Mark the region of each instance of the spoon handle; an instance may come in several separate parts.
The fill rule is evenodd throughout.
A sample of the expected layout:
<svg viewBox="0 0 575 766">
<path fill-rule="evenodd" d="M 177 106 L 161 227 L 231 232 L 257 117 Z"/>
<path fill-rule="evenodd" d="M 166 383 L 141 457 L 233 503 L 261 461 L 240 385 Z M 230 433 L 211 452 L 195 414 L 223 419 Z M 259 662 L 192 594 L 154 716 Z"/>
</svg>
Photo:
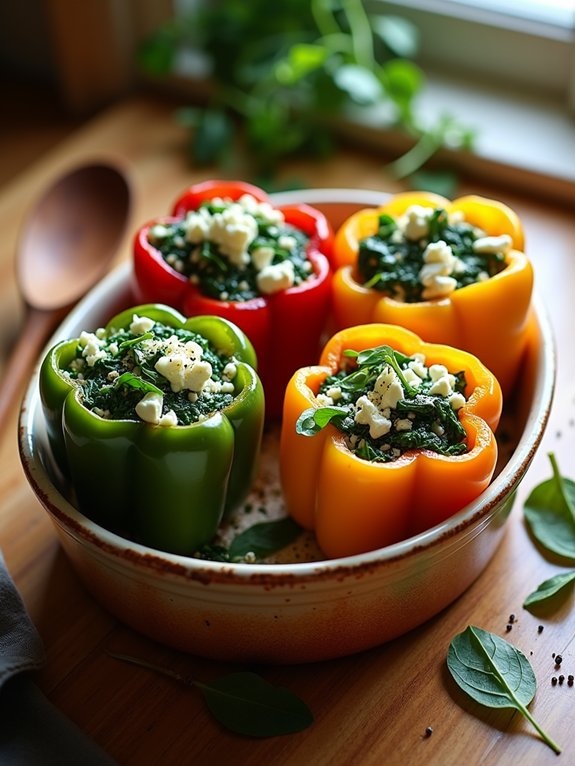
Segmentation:
<svg viewBox="0 0 575 766">
<path fill-rule="evenodd" d="M 4 429 L 13 409 L 23 396 L 25 384 L 28 380 L 33 366 L 51 331 L 64 315 L 65 311 L 52 310 L 46 311 L 32 308 L 28 308 L 25 323 L 20 332 L 19 338 L 12 350 L 6 363 L 2 379 L 0 383 L 0 429 Z"/>
</svg>

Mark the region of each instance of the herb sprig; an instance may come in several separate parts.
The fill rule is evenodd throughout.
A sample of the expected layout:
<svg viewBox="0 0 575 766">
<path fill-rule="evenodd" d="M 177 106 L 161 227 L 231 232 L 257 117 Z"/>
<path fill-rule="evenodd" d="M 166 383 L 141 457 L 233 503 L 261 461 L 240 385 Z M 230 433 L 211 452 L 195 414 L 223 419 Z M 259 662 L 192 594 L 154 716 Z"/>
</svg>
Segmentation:
<svg viewBox="0 0 575 766">
<path fill-rule="evenodd" d="M 207 105 L 196 105 L 179 111 L 179 118 L 191 131 L 191 151 L 195 164 L 218 164 L 228 171 L 237 155 L 236 136 L 242 134 L 255 173 L 269 178 L 282 160 L 302 154 L 324 157 L 340 144 L 340 123 L 364 114 L 381 114 L 380 120 L 386 127 L 399 127 L 414 141 L 413 147 L 389 168 L 397 178 L 412 176 L 442 147 L 468 150 L 473 147 L 474 131 L 449 114 L 430 127 L 416 114 L 416 98 L 425 85 L 425 74 L 413 61 L 418 49 L 419 30 L 405 18 L 381 12 L 360 0 L 343 0 L 336 4 L 318 0 L 292 0 L 275 3 L 271 13 L 268 0 L 252 0 L 247 13 L 245 0 L 223 0 L 217 3 L 200 3 L 191 13 L 171 19 L 146 41 L 137 54 L 141 68 L 155 77 L 174 72 L 190 50 L 212 85 Z M 452 176 L 427 174 L 413 181 L 418 188 L 429 188 L 449 194 L 444 184 L 454 185 Z"/>
</svg>

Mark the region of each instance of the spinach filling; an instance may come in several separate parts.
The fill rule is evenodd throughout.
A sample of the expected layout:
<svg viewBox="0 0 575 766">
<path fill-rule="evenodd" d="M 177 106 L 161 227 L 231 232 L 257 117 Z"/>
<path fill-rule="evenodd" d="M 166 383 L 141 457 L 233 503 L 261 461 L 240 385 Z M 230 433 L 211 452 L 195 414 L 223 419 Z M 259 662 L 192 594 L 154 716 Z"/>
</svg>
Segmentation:
<svg viewBox="0 0 575 766">
<path fill-rule="evenodd" d="M 502 271 L 506 267 L 504 252 L 474 252 L 474 242 L 486 235 L 467 222 L 450 222 L 446 209 L 434 209 L 428 220 L 428 232 L 423 240 L 414 241 L 405 237 L 396 219 L 386 214 L 380 215 L 378 233 L 360 241 L 357 268 L 364 286 L 381 291 L 402 302 L 411 303 L 425 300 L 424 294 L 425 288 L 421 278 L 421 271 L 425 264 L 424 254 L 428 244 L 443 241 L 449 248 L 456 259 L 456 268 L 448 274 L 455 280 L 454 289 L 458 289 L 492 277 Z"/>
<path fill-rule="evenodd" d="M 166 262 L 177 271 L 196 283 L 203 294 L 214 299 L 241 302 L 260 296 L 263 292 L 258 285 L 258 275 L 260 271 L 251 255 L 260 248 L 270 248 L 273 252 L 269 263 L 274 266 L 289 260 L 293 267 L 293 285 L 300 284 L 309 278 L 313 269 L 307 257 L 309 238 L 305 233 L 291 225 L 269 219 L 256 208 L 251 214 L 255 222 L 257 232 L 246 248 L 246 262 L 238 265 L 226 255 L 221 246 L 208 238 L 200 242 L 188 240 L 187 219 L 174 223 L 152 227 L 148 241 L 159 251 Z M 225 212 L 234 203 L 212 200 L 201 204 L 198 210 L 207 212 L 211 216 Z M 289 240 L 289 246 L 284 245 Z"/>
<path fill-rule="evenodd" d="M 443 455 L 459 455 L 468 451 L 465 432 L 456 411 L 465 401 L 464 392 L 466 384 L 464 371 L 451 374 L 441 365 L 425 367 L 423 357 L 409 357 L 385 345 L 360 352 L 348 350 L 343 354 L 356 362 L 355 370 L 344 369 L 326 378 L 319 389 L 317 397 L 322 406 L 305 410 L 297 421 L 296 432 L 306 436 L 313 436 L 329 423 L 334 424 L 346 437 L 346 443 L 351 452 L 363 459 L 375 462 L 391 462 L 409 450 L 428 449 Z M 378 410 L 374 421 L 366 423 L 357 404 L 365 404 L 365 399 L 376 405 L 387 404 L 379 394 L 389 395 L 391 385 L 395 387 L 395 402 Z M 439 388 L 448 395 L 432 393 Z M 378 436 L 378 428 L 386 431 Z"/>
<path fill-rule="evenodd" d="M 126 328 L 107 336 L 102 332 L 87 335 L 97 347 L 96 359 L 89 360 L 85 358 L 86 344 L 80 340 L 75 358 L 64 372 L 81 388 L 81 400 L 85 407 L 108 419 L 138 419 L 135 408 L 146 394 L 157 394 L 162 396 L 162 413 L 175 412 L 178 425 L 187 425 L 204 419 L 229 405 L 234 399 L 232 377 L 225 372 L 232 360 L 217 353 L 206 339 L 198 334 L 185 329 L 170 327 L 156 321 L 149 330 L 139 335 Z M 200 392 L 195 393 L 185 389 L 175 392 L 168 378 L 158 372 L 156 366 L 159 360 L 189 342 L 197 344 L 201 350 L 201 360 L 211 365 L 211 377 Z"/>
</svg>

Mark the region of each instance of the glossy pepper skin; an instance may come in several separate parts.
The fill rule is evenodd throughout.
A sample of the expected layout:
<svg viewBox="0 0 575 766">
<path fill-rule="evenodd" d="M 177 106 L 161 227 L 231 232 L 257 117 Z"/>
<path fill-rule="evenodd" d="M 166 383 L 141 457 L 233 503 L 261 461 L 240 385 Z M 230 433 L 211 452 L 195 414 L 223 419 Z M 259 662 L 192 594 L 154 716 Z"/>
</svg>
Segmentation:
<svg viewBox="0 0 575 766">
<path fill-rule="evenodd" d="M 258 370 L 266 392 L 266 414 L 272 418 L 280 416 L 285 387 L 294 369 L 316 359 L 329 310 L 331 294 L 331 275 L 330 260 L 334 233 L 323 213 L 305 204 L 277 207 L 284 213 L 285 221 L 307 234 L 310 239 L 306 254 L 313 267 L 312 276 L 300 284 L 276 293 L 241 302 L 219 300 L 202 294 L 199 288 L 167 264 L 160 252 L 148 242 L 148 231 L 157 223 L 172 223 L 182 219 L 190 211 L 196 210 L 203 201 L 221 197 L 235 201 L 245 194 L 250 194 L 259 202 L 270 202 L 268 195 L 257 187 L 240 181 L 208 181 L 189 187 L 173 205 L 172 216 L 157 219 L 143 226 L 136 234 L 134 245 L 134 268 L 138 301 L 159 301 L 175 307 L 188 316 L 207 314 L 221 316 L 233 322 L 247 334 L 254 346 L 258 360 Z"/>
<path fill-rule="evenodd" d="M 225 511 L 241 502 L 247 493 L 256 469 L 263 425 L 264 407 L 263 389 L 254 368 L 256 361 L 253 347 L 244 334 L 228 321 L 217 317 L 202 316 L 186 319 L 174 309 L 160 305 L 141 305 L 125 311 L 112 318 L 106 327 L 108 333 L 129 327 L 134 313 L 161 322 L 168 326 L 190 329 L 208 339 L 217 350 L 237 359 L 235 398 L 232 404 L 203 421 L 186 426 L 161 427 L 138 420 L 119 420 L 103 419 L 83 406 L 78 397 L 78 388 L 61 372 L 76 355 L 77 339 L 60 342 L 49 351 L 40 369 L 40 391 L 50 442 L 59 467 L 70 480 L 82 512 L 104 527 L 133 537 L 138 541 L 155 548 L 185 555 L 190 554 L 212 539 Z"/>
<path fill-rule="evenodd" d="M 477 356 L 496 376 L 506 397 L 511 391 L 527 342 L 533 279 L 532 265 L 523 252 L 524 244 L 522 225 L 517 215 L 502 203 L 477 196 L 467 196 L 451 201 L 431 193 L 409 192 L 393 196 L 388 203 L 378 208 L 361 210 L 350 217 L 337 232 L 334 247 L 333 307 L 336 329 L 371 322 L 391 323 L 406 327 L 428 341 L 447 344 L 464 349 Z M 458 289 L 446 298 L 414 303 L 400 302 L 374 289 L 366 288 L 359 282 L 356 267 L 359 241 L 377 232 L 379 215 L 384 213 L 398 218 L 412 205 L 446 209 L 449 213 L 462 212 L 467 221 L 494 236 L 508 233 L 513 241 L 512 249 L 506 257 L 506 267 L 498 274 L 485 281 Z"/>
<path fill-rule="evenodd" d="M 388 545 L 432 527 L 446 519 L 477 497 L 490 483 L 497 461 L 497 446 L 494 434 L 501 413 L 502 399 L 499 384 L 492 374 L 471 354 L 443 345 L 423 343 L 415 334 L 400 327 L 382 324 L 370 324 L 346 329 L 335 334 L 328 342 L 322 352 L 319 365 L 300 369 L 294 375 L 286 388 L 280 450 L 281 479 L 288 513 L 304 528 L 314 530 L 319 545 L 328 557 L 335 558 L 361 553 Z M 451 372 L 465 370 L 467 385 L 465 395 L 468 401 L 459 411 L 460 420 L 467 434 L 468 452 L 458 456 L 446 456 L 427 450 L 413 450 L 388 463 L 368 462 L 351 453 L 345 445 L 343 435 L 332 423 L 312 437 L 296 434 L 296 420 L 305 409 L 319 406 L 315 397 L 324 379 L 339 370 L 344 351 L 349 348 L 359 351 L 385 344 L 407 355 L 425 353 L 427 365 L 443 363 Z"/>
</svg>

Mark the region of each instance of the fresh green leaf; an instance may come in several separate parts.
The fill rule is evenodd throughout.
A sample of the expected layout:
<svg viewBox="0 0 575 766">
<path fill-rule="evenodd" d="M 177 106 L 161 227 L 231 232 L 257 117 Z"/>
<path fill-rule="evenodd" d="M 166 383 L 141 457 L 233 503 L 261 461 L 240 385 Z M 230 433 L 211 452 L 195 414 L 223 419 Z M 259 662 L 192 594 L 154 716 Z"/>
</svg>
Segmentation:
<svg viewBox="0 0 575 766">
<path fill-rule="evenodd" d="M 380 82 L 374 73 L 367 68 L 354 64 L 348 64 L 337 68 L 334 74 L 334 79 L 339 88 L 347 93 L 353 102 L 363 105 L 375 104 L 381 96 L 382 92 L 382 87 Z"/>
<path fill-rule="evenodd" d="M 309 408 L 302 412 L 296 423 L 296 432 L 301 435 L 308 436 L 312 436 L 316 434 L 328 425 L 331 421 L 340 418 L 344 418 L 348 413 L 347 409 L 342 407 L 335 407 L 325 406 L 327 407 Z"/>
<path fill-rule="evenodd" d="M 229 548 L 229 555 L 232 560 L 243 557 L 249 553 L 254 553 L 257 558 L 262 558 L 283 548 L 295 540 L 301 532 L 299 525 L 289 517 L 281 519 L 256 524 L 248 528 L 233 539 Z"/>
<path fill-rule="evenodd" d="M 194 683 L 201 690 L 209 710 L 220 723 L 230 730 L 241 735 L 261 738 L 288 734 L 298 732 L 308 727 L 313 721 L 313 717 L 307 705 L 299 698 L 287 689 L 273 686 L 260 676 L 250 672 L 238 672 L 220 678 L 207 684 Z"/>
<path fill-rule="evenodd" d="M 183 676 L 175 672 L 138 658 L 127 655 L 110 653 L 113 658 L 157 672 L 185 685 L 195 687 L 200 691 L 209 710 L 217 721 L 230 731 L 245 736 L 260 738 L 271 737 L 298 732 L 313 724 L 313 716 L 305 702 L 285 688 L 272 685 L 256 673 L 248 672 L 238 672 L 223 676 L 210 682 L 200 682 Z"/>
<path fill-rule="evenodd" d="M 163 395 L 163 391 L 151 383 L 130 372 L 126 372 L 119 376 L 114 383 L 114 388 L 118 388 L 122 386 L 130 387 L 148 393 L 155 393 L 159 395 Z"/>
<path fill-rule="evenodd" d="M 392 53 L 401 58 L 413 58 L 417 53 L 419 46 L 419 32 L 417 27 L 405 18 L 391 15 L 372 15 L 371 20 L 372 28 L 374 32 L 382 41 Z"/>
<path fill-rule="evenodd" d="M 562 590 L 575 581 L 575 571 L 568 571 L 570 572 L 561 573 L 550 578 L 541 583 L 535 591 L 528 595 L 523 604 L 524 608 L 528 609 L 533 606 L 538 605 L 551 599 L 558 595 Z"/>
<path fill-rule="evenodd" d="M 120 344 L 118 348 L 120 353 L 124 352 L 128 348 L 135 346 L 145 340 L 153 339 L 154 335 L 150 331 L 137 337 L 124 341 Z"/>
<path fill-rule="evenodd" d="M 536 691 L 536 679 L 529 661 L 521 651 L 500 637 L 474 626 L 468 626 L 465 631 L 454 637 L 449 646 L 447 658 L 447 666 L 456 683 L 469 696 L 481 705 L 493 708 L 512 708 L 518 711 L 533 725 L 547 745 L 558 755 L 562 750 L 539 726 L 528 711 L 527 706 L 532 700 Z"/>
<path fill-rule="evenodd" d="M 291 47 L 287 57 L 279 61 L 276 66 L 275 73 L 279 82 L 285 85 L 290 85 L 294 84 L 323 65 L 329 55 L 329 51 L 323 46 L 315 44 L 305 44 L 301 43 Z"/>
<path fill-rule="evenodd" d="M 551 552 L 575 561 L 575 482 L 561 476 L 554 454 L 550 452 L 549 457 L 552 465 L 553 475 L 551 479 L 546 480 L 533 489 L 525 502 L 524 509 L 525 518 L 533 535 L 543 548 Z"/>
</svg>

